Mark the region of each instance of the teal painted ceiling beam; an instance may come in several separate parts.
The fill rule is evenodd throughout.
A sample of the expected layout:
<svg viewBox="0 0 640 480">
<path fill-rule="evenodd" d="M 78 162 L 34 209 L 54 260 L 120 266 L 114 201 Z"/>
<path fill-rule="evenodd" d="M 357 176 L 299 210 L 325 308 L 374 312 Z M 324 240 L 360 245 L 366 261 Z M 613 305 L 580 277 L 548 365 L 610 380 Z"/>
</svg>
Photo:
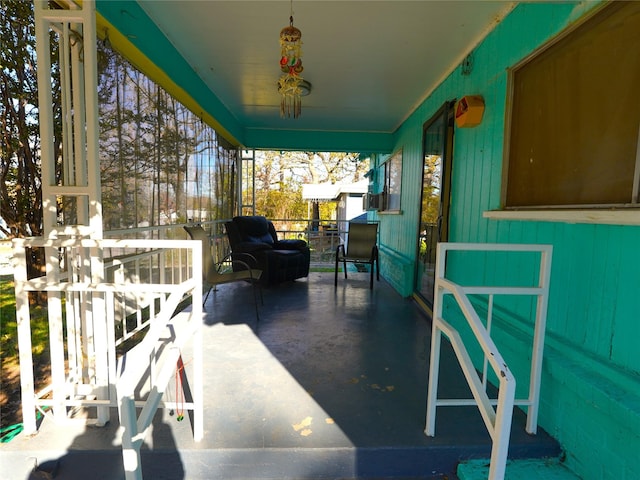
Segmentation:
<svg viewBox="0 0 640 480">
<path fill-rule="evenodd" d="M 394 138 L 392 134 L 361 132 L 298 131 L 262 129 L 246 129 L 245 134 L 245 145 L 250 148 L 276 150 L 299 150 L 322 151 L 357 152 L 364 153 L 390 153 L 394 145 Z"/>
</svg>

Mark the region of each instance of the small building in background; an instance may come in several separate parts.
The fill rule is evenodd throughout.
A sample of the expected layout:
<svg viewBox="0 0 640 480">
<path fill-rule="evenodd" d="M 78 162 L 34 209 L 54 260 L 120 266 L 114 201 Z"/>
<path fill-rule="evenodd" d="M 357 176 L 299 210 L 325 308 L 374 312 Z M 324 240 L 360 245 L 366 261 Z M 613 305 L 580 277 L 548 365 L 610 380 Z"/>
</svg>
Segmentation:
<svg viewBox="0 0 640 480">
<path fill-rule="evenodd" d="M 302 198 L 307 201 L 311 211 L 311 204 L 315 202 L 336 202 L 337 204 L 334 214 L 329 220 L 333 221 L 332 227 L 344 229 L 347 221 L 366 213 L 363 207 L 363 197 L 368 192 L 369 181 L 366 179 L 355 183 L 345 184 L 333 184 L 329 183 L 317 184 L 303 184 L 302 189 Z"/>
</svg>

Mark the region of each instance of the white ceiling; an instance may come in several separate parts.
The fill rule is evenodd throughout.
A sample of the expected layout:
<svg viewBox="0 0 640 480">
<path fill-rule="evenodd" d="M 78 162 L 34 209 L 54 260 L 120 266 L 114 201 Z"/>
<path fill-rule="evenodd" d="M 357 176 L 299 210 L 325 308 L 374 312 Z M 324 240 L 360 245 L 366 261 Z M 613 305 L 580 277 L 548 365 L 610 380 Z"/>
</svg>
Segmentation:
<svg viewBox="0 0 640 480">
<path fill-rule="evenodd" d="M 513 6 L 512 2 L 475 0 L 421 1 L 397 1 L 295 0 L 292 5 L 290 1 L 138 0 L 140 5 L 228 110 L 245 128 L 272 129 L 296 129 L 322 131 L 393 132 L 412 112 L 441 80 L 448 75 Z M 302 116 L 297 119 L 281 119 L 279 113 L 280 98 L 277 91 L 280 52 L 279 31 L 288 24 L 292 7 L 295 26 L 302 30 L 304 78 L 312 84 L 312 93 L 303 99 Z"/>
</svg>

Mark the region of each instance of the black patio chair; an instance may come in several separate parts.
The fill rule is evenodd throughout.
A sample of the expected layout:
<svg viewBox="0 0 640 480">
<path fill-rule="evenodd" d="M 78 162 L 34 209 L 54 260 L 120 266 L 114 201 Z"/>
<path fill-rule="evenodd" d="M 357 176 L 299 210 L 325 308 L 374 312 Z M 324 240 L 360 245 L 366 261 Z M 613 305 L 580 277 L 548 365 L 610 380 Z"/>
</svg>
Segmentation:
<svg viewBox="0 0 640 480">
<path fill-rule="evenodd" d="M 349 222 L 346 247 L 343 243 L 336 248 L 335 267 L 335 277 L 334 282 L 336 288 L 338 281 L 338 269 L 339 263 L 343 264 L 344 275 L 347 280 L 347 262 L 358 264 L 366 264 L 370 265 L 370 289 L 373 289 L 374 266 L 377 274 L 377 279 L 379 282 L 379 257 L 377 243 L 377 233 L 378 223 L 372 223 Z"/>
</svg>

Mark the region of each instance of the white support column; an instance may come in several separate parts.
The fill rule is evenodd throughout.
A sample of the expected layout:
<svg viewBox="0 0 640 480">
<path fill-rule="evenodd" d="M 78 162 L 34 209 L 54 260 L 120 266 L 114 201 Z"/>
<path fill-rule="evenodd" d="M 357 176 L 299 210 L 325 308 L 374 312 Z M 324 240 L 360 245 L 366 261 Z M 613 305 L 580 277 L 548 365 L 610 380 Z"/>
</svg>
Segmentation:
<svg viewBox="0 0 640 480">
<path fill-rule="evenodd" d="M 55 172 L 56 157 L 53 143 L 54 139 L 53 112 L 47 108 L 40 108 L 39 113 L 40 145 L 43 205 L 43 223 L 46 235 L 57 222 L 56 195 L 51 192 L 49 187 L 56 185 Z M 44 16 L 48 8 L 48 0 L 37 0 L 34 2 L 35 14 L 36 52 L 38 60 L 37 77 L 38 83 L 38 101 L 40 106 L 53 105 L 50 73 L 51 69 L 51 54 L 49 42 L 49 23 Z"/>
<path fill-rule="evenodd" d="M 47 0 L 35 0 L 35 19 L 40 128 L 42 169 L 43 221 L 44 236 L 48 238 L 65 237 L 103 239 L 99 158 L 98 84 L 96 36 L 96 12 L 94 0 L 84 0 L 81 5 L 71 4 L 71 9 L 50 9 Z M 54 398 L 61 401 L 75 392 L 80 383 L 88 382 L 100 399 L 109 399 L 110 382 L 116 382 L 110 376 L 105 302 L 103 293 L 66 292 L 67 310 L 67 334 L 77 338 L 69 338 L 69 375 L 65 372 L 63 337 L 62 292 L 48 292 L 48 309 Z M 56 31 L 59 47 L 62 130 L 62 169 L 61 184 L 56 178 L 57 153 L 53 146 L 55 112 L 48 106 L 52 105 L 51 51 L 49 34 L 50 30 Z M 68 269 L 69 281 L 83 281 L 98 284 L 104 281 L 104 271 L 101 248 L 79 248 L 74 251 L 75 258 L 68 259 L 76 268 Z M 62 281 L 57 248 L 45 247 L 47 281 L 54 285 Z M 108 408 L 101 406 L 98 410 L 98 424 L 105 424 L 109 418 Z M 60 200 L 65 208 L 64 225 L 59 226 L 57 207 Z M 67 414 L 60 408 L 60 416 Z"/>
<path fill-rule="evenodd" d="M 237 203 L 234 215 L 242 215 L 243 207 L 244 200 L 242 190 L 243 185 L 244 165 L 242 150 L 238 149 L 236 153 L 235 159 L 236 167 L 236 201 Z"/>
<path fill-rule="evenodd" d="M 87 165 L 89 209 L 89 224 L 93 233 L 92 238 L 99 239 L 103 238 L 103 228 L 99 150 L 99 113 L 98 94 L 97 49 L 96 12 L 94 0 L 83 0 L 83 10 L 85 14 L 84 31 L 85 43 L 84 48 L 84 92 L 86 123 L 86 156 L 85 160 Z M 102 258 L 100 254 L 96 264 L 91 265 L 95 276 L 102 268 Z"/>
</svg>

